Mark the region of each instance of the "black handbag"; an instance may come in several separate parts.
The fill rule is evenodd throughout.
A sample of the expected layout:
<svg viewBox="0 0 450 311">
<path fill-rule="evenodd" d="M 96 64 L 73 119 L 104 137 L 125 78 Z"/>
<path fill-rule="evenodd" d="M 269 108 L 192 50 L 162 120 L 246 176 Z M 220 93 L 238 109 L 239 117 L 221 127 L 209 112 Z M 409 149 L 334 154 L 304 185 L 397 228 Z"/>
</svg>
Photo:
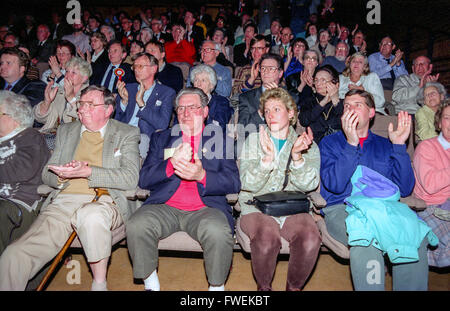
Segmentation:
<svg viewBox="0 0 450 311">
<path fill-rule="evenodd" d="M 306 194 L 300 191 L 284 191 L 288 183 L 289 167 L 291 160 L 291 155 L 288 160 L 285 172 L 285 178 L 282 189 L 281 191 L 273 192 L 257 196 L 247 202 L 247 204 L 254 205 L 263 213 L 270 216 L 286 216 L 301 213 L 308 213 L 310 210 L 310 202 Z"/>
</svg>

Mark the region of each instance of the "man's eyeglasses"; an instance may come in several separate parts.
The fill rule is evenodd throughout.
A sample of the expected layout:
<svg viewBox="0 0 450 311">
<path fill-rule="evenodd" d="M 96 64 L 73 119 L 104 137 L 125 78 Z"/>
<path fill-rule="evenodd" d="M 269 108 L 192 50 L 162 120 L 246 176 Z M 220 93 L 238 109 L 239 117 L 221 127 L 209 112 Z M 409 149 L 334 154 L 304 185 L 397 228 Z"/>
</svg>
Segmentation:
<svg viewBox="0 0 450 311">
<path fill-rule="evenodd" d="M 317 57 L 307 56 L 306 55 L 305 60 L 310 60 L 317 61 L 318 60 Z"/>
<path fill-rule="evenodd" d="M 272 73 L 278 70 L 280 68 L 272 66 L 265 67 L 267 66 L 262 66 L 260 69 L 262 73 L 267 72 Z"/>
<path fill-rule="evenodd" d="M 194 105 L 190 105 L 188 106 L 179 106 L 176 108 L 176 112 L 179 114 L 181 114 L 185 112 L 187 110 L 189 112 L 195 112 L 202 108 L 202 106 Z"/>
<path fill-rule="evenodd" d="M 252 52 L 256 50 L 260 51 L 264 51 L 265 47 L 253 47 L 250 49 Z"/>
<path fill-rule="evenodd" d="M 305 48 L 307 47 L 303 44 L 295 44 L 294 47 L 299 48 Z"/>
<path fill-rule="evenodd" d="M 210 53 L 216 50 L 217 49 L 211 48 L 202 48 L 201 51 L 201 53 L 206 52 L 206 53 Z"/>
<path fill-rule="evenodd" d="M 149 66 L 153 66 L 151 65 L 135 64 L 132 66 L 132 68 L 134 71 L 137 70 L 142 70 L 144 67 Z"/>
<path fill-rule="evenodd" d="M 383 42 L 382 41 L 381 46 L 391 46 L 394 44 L 391 42 Z"/>
<path fill-rule="evenodd" d="M 96 106 L 107 106 L 104 104 L 94 104 L 93 102 L 89 101 L 78 101 L 76 104 L 77 109 L 79 110 L 83 108 L 89 108 L 87 109 L 91 110 L 95 109 Z"/>
<path fill-rule="evenodd" d="M 5 112 L 0 112 L 0 116 L 7 115 L 9 116 L 11 114 L 3 113 Z"/>
</svg>

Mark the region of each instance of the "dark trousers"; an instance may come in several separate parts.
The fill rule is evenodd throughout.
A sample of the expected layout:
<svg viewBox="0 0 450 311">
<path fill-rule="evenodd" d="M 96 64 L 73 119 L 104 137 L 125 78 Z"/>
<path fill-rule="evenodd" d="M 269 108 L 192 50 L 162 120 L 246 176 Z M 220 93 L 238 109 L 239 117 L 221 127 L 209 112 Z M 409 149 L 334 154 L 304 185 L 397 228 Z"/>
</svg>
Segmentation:
<svg viewBox="0 0 450 311">
<path fill-rule="evenodd" d="M 21 205 L 8 200 L 0 199 L 0 256 L 6 248 L 6 247 L 28 230 L 28 229 L 36 218 L 38 214 L 37 210 L 30 212 Z"/>
<path fill-rule="evenodd" d="M 307 213 L 299 214 L 288 216 L 281 229 L 278 222 L 270 216 L 260 213 L 251 213 L 241 217 L 240 227 L 250 238 L 252 268 L 257 284 L 259 290 L 271 290 L 271 285 L 275 270 L 277 261 L 277 257 L 281 248 L 281 236 L 289 242 L 290 254 L 287 279 L 286 290 L 301 290 L 304 285 L 314 266 L 317 259 L 321 241 L 320 234 L 313 218 Z"/>
<path fill-rule="evenodd" d="M 350 265 L 353 283 L 355 290 L 370 291 L 383 291 L 385 287 L 384 258 L 382 251 L 371 245 L 366 247 L 358 246 L 354 246 L 350 248 Z M 422 242 L 418 250 L 419 256 L 419 261 L 411 263 L 393 264 L 392 268 L 393 278 L 393 290 L 414 291 L 425 291 L 428 287 L 428 271 L 427 248 L 427 237 Z M 334 238 L 345 245 L 349 244 L 345 220 L 349 214 L 345 210 L 346 206 L 342 203 L 324 208 L 325 221 L 328 232 Z"/>
</svg>

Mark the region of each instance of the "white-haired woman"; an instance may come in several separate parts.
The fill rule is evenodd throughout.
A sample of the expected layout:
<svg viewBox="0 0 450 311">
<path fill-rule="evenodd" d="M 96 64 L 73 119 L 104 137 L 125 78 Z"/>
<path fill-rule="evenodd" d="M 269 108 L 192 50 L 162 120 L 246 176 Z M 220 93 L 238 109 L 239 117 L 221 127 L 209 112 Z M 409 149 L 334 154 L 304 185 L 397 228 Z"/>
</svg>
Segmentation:
<svg viewBox="0 0 450 311">
<path fill-rule="evenodd" d="M 27 231 L 38 214 L 36 208 L 41 198 L 37 192 L 37 187 L 42 183 L 41 173 L 49 158 L 50 153 L 41 134 L 32 128 L 34 120 L 32 109 L 26 97 L 9 91 L 0 91 L 0 256 L 8 245 Z"/>
<path fill-rule="evenodd" d="M 441 83 L 435 82 L 427 82 L 424 87 L 420 89 L 417 98 L 418 103 L 423 106 L 419 109 L 418 109 L 415 115 L 415 134 L 418 141 L 420 141 L 434 137 L 438 135 L 435 126 L 435 114 L 436 112 L 444 101 L 447 93 L 446 89 Z"/>
<path fill-rule="evenodd" d="M 143 27 L 140 31 L 137 37 L 137 40 L 141 41 L 144 45 L 148 43 L 148 42 L 152 40 L 153 36 L 153 32 L 150 28 L 146 27 Z"/>
<path fill-rule="evenodd" d="M 385 115 L 384 108 L 385 101 L 383 88 L 380 80 L 377 74 L 370 71 L 367 55 L 361 52 L 357 52 L 350 56 L 346 68 L 339 77 L 339 98 L 344 99 L 347 92 L 352 89 L 360 89 L 371 93 L 375 101 L 375 111 Z"/>
<path fill-rule="evenodd" d="M 209 99 L 209 120 L 216 123 L 221 126 L 225 132 L 226 125 L 229 121 L 233 113 L 233 108 L 231 107 L 228 99 L 215 93 L 214 90 L 217 84 L 217 78 L 216 74 L 214 70 L 210 65 L 201 64 L 194 67 L 193 68 L 190 73 L 190 80 L 194 87 L 202 89 Z"/>
<path fill-rule="evenodd" d="M 46 86 L 44 100 L 33 108 L 35 118 L 37 122 L 44 124 L 40 130 L 42 132 L 47 133 L 54 132 L 60 123 L 68 123 L 78 118 L 77 114 L 76 103 L 79 98 L 81 91 L 88 86 L 89 79 L 92 74 L 92 69 L 90 64 L 86 61 L 79 57 L 74 57 L 66 64 L 66 71 L 63 88 L 54 87 L 54 82 L 52 81 Z"/>
</svg>

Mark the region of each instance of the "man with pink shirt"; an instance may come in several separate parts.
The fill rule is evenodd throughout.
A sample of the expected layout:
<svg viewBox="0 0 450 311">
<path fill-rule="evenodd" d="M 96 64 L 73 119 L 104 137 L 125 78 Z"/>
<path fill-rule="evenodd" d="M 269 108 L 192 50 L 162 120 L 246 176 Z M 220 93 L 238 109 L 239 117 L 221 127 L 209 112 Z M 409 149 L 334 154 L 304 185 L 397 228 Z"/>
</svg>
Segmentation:
<svg viewBox="0 0 450 311">
<path fill-rule="evenodd" d="M 226 157 L 225 137 L 220 126 L 205 122 L 208 116 L 208 96 L 198 88 L 185 88 L 176 96 L 175 107 L 179 123 L 171 129 L 153 133 L 149 153 L 140 172 L 139 187 L 150 190 L 151 194 L 144 204 L 131 218 L 127 225 L 127 244 L 133 264 L 134 278 L 143 279 L 146 290 L 159 290 L 160 286 L 156 270 L 158 263 L 158 241 L 178 231 L 185 231 L 202 246 L 207 277 L 210 285 L 209 290 L 224 290 L 224 284 L 230 269 L 234 242 L 233 236 L 234 222 L 231 209 L 226 200 L 226 194 L 239 192 L 240 188 L 239 172 L 233 157 Z"/>
</svg>

